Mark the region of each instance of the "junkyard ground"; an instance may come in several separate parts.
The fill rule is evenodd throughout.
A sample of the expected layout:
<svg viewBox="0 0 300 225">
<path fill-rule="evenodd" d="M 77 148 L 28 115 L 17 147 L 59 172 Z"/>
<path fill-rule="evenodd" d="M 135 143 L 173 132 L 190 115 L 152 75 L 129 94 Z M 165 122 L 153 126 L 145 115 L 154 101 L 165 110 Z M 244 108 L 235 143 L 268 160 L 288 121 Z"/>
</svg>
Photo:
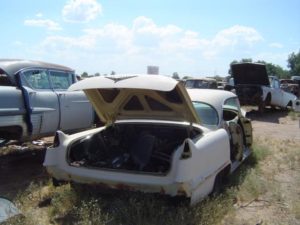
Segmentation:
<svg viewBox="0 0 300 225">
<path fill-rule="evenodd" d="M 244 165 L 226 181 L 223 192 L 207 198 L 190 209 L 184 202 L 159 196 L 139 193 L 97 193 L 89 189 L 80 189 L 75 191 L 68 183 L 58 188 L 54 188 L 49 177 L 42 166 L 46 147 L 51 144 L 52 138 L 43 139 L 44 145 L 40 146 L 29 143 L 24 144 L 12 143 L 0 150 L 0 197 L 4 197 L 13 201 L 23 214 L 10 220 L 6 224 L 163 224 L 222 224 L 226 225 L 285 224 L 300 224 L 300 122 L 299 114 L 283 111 L 269 109 L 262 115 L 255 110 L 247 109 L 248 115 L 252 120 L 254 135 L 254 152 Z"/>
</svg>

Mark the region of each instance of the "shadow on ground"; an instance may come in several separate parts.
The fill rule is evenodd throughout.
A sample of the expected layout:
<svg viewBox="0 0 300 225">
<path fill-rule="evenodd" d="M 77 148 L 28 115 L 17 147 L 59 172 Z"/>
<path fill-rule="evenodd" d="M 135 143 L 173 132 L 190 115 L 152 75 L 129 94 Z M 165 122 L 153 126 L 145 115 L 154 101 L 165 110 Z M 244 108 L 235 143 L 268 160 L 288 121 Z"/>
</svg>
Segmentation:
<svg viewBox="0 0 300 225">
<path fill-rule="evenodd" d="M 263 113 L 259 112 L 259 111 L 254 109 L 250 109 L 247 113 L 246 116 L 252 120 L 264 122 L 274 123 L 278 123 L 279 125 L 279 119 L 282 118 L 286 117 L 288 115 L 288 111 L 286 110 L 274 109 L 270 108 L 266 108 Z"/>
<path fill-rule="evenodd" d="M 42 164 L 43 164 L 45 153 L 46 147 L 42 146 L 38 146 L 40 147 L 33 150 L 29 149 L 25 150 L 11 153 L 0 156 L 0 196 L 5 197 L 12 200 L 17 196 L 20 191 L 25 190 L 29 186 L 31 182 L 37 181 L 42 182 L 48 180 L 48 176 Z"/>
</svg>

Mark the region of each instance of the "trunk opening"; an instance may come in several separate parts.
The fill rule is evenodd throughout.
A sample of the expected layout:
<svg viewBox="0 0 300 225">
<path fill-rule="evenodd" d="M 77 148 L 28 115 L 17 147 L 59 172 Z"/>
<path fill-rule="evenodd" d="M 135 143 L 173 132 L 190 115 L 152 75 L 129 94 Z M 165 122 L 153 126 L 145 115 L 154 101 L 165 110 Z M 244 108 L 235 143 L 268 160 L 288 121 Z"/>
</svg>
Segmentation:
<svg viewBox="0 0 300 225">
<path fill-rule="evenodd" d="M 198 129 L 187 126 L 156 124 L 124 124 L 120 123 L 109 126 L 102 131 L 91 136 L 86 137 L 73 143 L 68 150 L 68 162 L 71 166 L 113 170 L 124 171 L 132 171 L 140 173 L 152 173 L 159 175 L 166 175 L 171 168 L 172 156 L 175 151 L 183 142 L 187 138 L 194 138 L 202 133 Z"/>
</svg>

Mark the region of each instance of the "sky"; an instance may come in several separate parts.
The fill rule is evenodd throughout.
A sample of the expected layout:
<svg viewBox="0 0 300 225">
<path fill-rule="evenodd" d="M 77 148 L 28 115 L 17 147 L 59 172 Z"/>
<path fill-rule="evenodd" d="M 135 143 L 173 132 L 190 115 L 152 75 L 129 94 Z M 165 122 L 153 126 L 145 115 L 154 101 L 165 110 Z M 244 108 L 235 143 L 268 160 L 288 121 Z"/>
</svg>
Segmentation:
<svg viewBox="0 0 300 225">
<path fill-rule="evenodd" d="M 300 0 L 229 0 L 223 1 L 211 0 L 207 1 L 195 0 L 176 1 L 172 0 L 118 0 L 45 0 L 41 1 L 33 0 L 20 1 L 16 0 L 1 0 L 0 24 L 1 30 L 1 44 L 0 58 L 12 58 L 37 60 L 64 65 L 75 69 L 77 74 L 87 72 L 92 75 L 96 73 L 109 74 L 113 71 L 117 73 L 146 73 L 148 65 L 158 66 L 160 74 L 171 75 L 176 71 L 180 77 L 187 76 L 201 77 L 218 75 L 223 76 L 228 75 L 229 64 L 234 60 L 239 60 L 243 58 L 251 58 L 255 61 L 262 60 L 275 64 L 287 69 L 287 61 L 289 54 L 300 52 Z"/>
</svg>

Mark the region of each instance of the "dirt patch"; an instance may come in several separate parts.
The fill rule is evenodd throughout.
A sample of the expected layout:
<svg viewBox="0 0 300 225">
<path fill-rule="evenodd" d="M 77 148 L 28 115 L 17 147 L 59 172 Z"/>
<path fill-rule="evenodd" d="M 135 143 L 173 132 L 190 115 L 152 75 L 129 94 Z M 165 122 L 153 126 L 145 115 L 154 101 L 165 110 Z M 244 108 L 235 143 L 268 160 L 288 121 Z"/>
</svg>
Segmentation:
<svg viewBox="0 0 300 225">
<path fill-rule="evenodd" d="M 262 114 L 257 111 L 249 109 L 246 110 L 248 111 L 247 116 L 252 119 L 253 132 L 254 138 L 260 138 L 262 137 L 268 139 L 292 140 L 300 140 L 300 118 L 291 118 L 288 113 L 288 111 L 283 111 L 270 109 L 266 109 L 266 113 Z"/>
</svg>

